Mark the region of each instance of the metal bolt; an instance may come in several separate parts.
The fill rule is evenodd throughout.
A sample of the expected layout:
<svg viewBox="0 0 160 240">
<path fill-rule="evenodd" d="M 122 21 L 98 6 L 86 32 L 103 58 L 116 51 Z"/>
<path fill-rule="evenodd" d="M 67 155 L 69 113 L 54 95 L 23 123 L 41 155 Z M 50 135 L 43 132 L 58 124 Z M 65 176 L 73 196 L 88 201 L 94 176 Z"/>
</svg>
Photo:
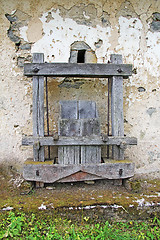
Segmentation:
<svg viewBox="0 0 160 240">
<path fill-rule="evenodd" d="M 122 73 L 124 71 L 120 68 L 116 71 L 118 71 L 118 73 Z"/>
<path fill-rule="evenodd" d="M 119 169 L 119 175 L 122 176 L 123 170 L 124 169 Z"/>
<path fill-rule="evenodd" d="M 39 170 L 36 170 L 36 176 L 39 176 Z"/>
<path fill-rule="evenodd" d="M 33 67 L 33 72 L 36 73 L 39 71 L 39 68 L 35 67 L 34 69 Z"/>
</svg>

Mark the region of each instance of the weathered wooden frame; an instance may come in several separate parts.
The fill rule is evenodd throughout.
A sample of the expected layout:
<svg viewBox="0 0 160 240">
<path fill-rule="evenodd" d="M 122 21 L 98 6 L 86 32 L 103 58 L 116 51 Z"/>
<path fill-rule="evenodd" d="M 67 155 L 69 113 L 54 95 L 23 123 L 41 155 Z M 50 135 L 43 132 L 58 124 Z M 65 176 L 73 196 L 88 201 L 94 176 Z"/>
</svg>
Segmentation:
<svg viewBox="0 0 160 240">
<path fill-rule="evenodd" d="M 124 137 L 123 103 L 123 78 L 127 78 L 132 75 L 132 65 L 128 64 L 123 64 L 121 55 L 111 54 L 110 63 L 106 64 L 95 64 L 73 63 L 44 63 L 44 55 L 41 53 L 33 53 L 33 63 L 25 64 L 24 69 L 24 76 L 33 77 L 33 136 L 23 137 L 22 144 L 25 145 L 33 145 L 34 159 L 35 162 L 40 162 L 37 165 L 27 162 L 24 168 L 24 175 L 27 180 L 35 179 L 36 182 L 38 178 L 32 178 L 29 172 L 27 176 L 28 169 L 42 168 L 41 162 L 45 162 L 44 150 L 44 146 L 61 146 L 98 145 L 113 145 L 112 154 L 112 158 L 118 161 L 124 159 L 124 149 L 125 145 L 137 145 L 137 139 L 132 137 Z M 93 78 L 97 77 L 102 78 L 109 78 L 111 82 L 111 111 L 112 133 L 112 137 L 104 136 L 92 138 L 86 137 L 60 137 L 55 139 L 54 137 L 44 137 L 44 77 L 48 76 L 53 77 L 82 77 Z M 115 175 L 115 179 L 120 178 L 125 178 L 134 175 L 134 163 L 128 162 L 126 166 L 125 163 L 127 162 L 119 163 L 118 169 L 124 168 L 129 169 L 130 167 L 130 172 L 125 174 L 122 169 L 123 174 Z M 46 175 L 42 177 L 38 176 L 39 182 L 47 182 L 47 172 L 48 167 L 47 162 L 42 165 Z M 107 178 L 106 174 L 97 175 L 94 173 L 91 179 Z M 73 177 L 69 177 L 65 176 L 64 180 L 59 174 L 59 181 L 73 181 Z M 57 171 L 62 172 L 66 170 L 66 166 L 57 166 Z M 104 173 L 103 168 L 107 169 L 107 165 L 96 166 Z M 69 168 L 68 176 L 71 174 L 70 171 L 73 167 L 73 166 Z M 112 164 L 112 170 L 115 169 L 114 164 Z M 81 179 L 85 180 L 84 173 Z M 112 179 L 114 179 L 114 173 L 112 173 Z M 85 179 L 89 179 L 88 174 Z M 54 177 L 52 177 L 52 181 L 55 181 Z M 53 164 L 54 171 L 56 166 Z M 77 179 L 79 173 L 74 179 Z M 91 166 L 92 170 L 95 166 Z M 110 166 L 109 163 L 105 163 Z M 80 170 L 78 170 L 77 175 Z M 58 181 L 57 177 L 56 181 Z"/>
</svg>

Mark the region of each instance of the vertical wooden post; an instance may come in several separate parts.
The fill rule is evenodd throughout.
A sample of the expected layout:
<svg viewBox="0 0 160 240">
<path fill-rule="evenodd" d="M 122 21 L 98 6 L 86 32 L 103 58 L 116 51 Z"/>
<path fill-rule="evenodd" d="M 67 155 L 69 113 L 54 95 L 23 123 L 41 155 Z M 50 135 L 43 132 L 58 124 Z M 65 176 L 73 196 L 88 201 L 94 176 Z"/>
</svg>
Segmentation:
<svg viewBox="0 0 160 240">
<path fill-rule="evenodd" d="M 114 75 L 111 79 L 111 112 L 112 130 L 112 135 L 115 136 L 124 136 L 124 126 L 123 107 L 123 77 L 115 76 Z M 124 150 L 118 146 L 113 146 L 112 149 L 112 155 L 113 159 L 122 160 L 124 159 Z M 112 54 L 110 60 L 111 58 L 111 63 L 118 64 L 122 64 L 122 55 L 114 54 Z M 116 69 L 119 71 L 121 71 L 121 69 Z"/>
<path fill-rule="evenodd" d="M 44 136 L 44 77 L 42 76 L 33 76 L 33 136 Z M 34 161 L 44 161 L 44 146 L 40 146 L 40 144 L 38 141 L 33 147 L 33 151 Z M 40 53 L 34 53 L 33 56 L 33 63 L 43 63 L 44 61 L 44 54 Z M 44 183 L 42 182 L 36 182 L 36 188 L 39 188 L 44 187 Z"/>
<path fill-rule="evenodd" d="M 33 76 L 33 136 L 44 136 L 44 77 L 42 76 Z M 38 141 L 33 147 L 34 161 L 44 161 L 44 147 L 39 145 Z M 44 61 L 44 54 L 40 53 L 34 53 L 33 56 L 33 63 L 43 63 Z"/>
</svg>

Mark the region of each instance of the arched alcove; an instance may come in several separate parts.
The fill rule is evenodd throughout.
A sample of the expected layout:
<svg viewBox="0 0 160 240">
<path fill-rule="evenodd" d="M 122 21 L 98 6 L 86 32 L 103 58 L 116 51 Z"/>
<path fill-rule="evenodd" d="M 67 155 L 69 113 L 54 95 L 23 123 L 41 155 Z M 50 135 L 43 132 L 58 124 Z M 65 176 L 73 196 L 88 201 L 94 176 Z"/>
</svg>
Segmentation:
<svg viewBox="0 0 160 240">
<path fill-rule="evenodd" d="M 71 45 L 70 55 L 69 62 L 72 63 L 96 63 L 97 61 L 96 55 L 94 51 L 93 51 L 89 45 L 82 41 L 77 41 L 72 44 Z"/>
</svg>

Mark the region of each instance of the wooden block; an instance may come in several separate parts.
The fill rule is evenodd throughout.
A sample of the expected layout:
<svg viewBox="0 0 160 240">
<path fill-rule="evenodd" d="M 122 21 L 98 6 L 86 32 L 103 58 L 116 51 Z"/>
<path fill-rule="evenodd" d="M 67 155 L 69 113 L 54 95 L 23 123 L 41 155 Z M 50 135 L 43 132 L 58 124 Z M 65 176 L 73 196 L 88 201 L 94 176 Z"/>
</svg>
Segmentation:
<svg viewBox="0 0 160 240">
<path fill-rule="evenodd" d="M 61 119 L 78 119 L 78 108 L 77 103 L 78 105 L 77 101 L 60 101 L 60 113 Z"/>
<path fill-rule="evenodd" d="M 79 104 L 79 119 L 86 119 L 97 118 L 97 116 L 96 103 L 92 101 L 82 101 L 82 100 L 78 102 Z"/>
<path fill-rule="evenodd" d="M 100 123 L 99 119 L 63 119 L 59 119 L 58 126 L 58 132 L 59 136 L 66 136 L 70 137 L 75 136 L 87 136 L 96 135 L 100 136 Z"/>
<path fill-rule="evenodd" d="M 23 174 L 24 179 L 28 180 L 29 181 L 34 181 L 46 183 L 52 183 L 61 179 L 62 179 L 79 172 L 83 172 L 92 175 L 92 180 L 97 179 L 125 179 L 133 176 L 134 174 L 134 165 L 135 164 L 130 161 L 124 160 L 119 161 L 111 160 L 109 158 L 108 162 L 104 163 L 88 164 L 83 164 L 75 165 L 77 164 L 65 165 L 55 164 L 51 163 L 51 161 L 42 162 L 26 161 L 24 165 Z M 88 176 L 86 180 L 89 180 Z"/>
<path fill-rule="evenodd" d="M 68 137 L 75 136 L 80 136 L 81 134 L 81 121 L 74 119 L 59 119 L 58 126 L 58 132 L 59 136 L 64 136 Z"/>
<path fill-rule="evenodd" d="M 95 135 L 100 136 L 100 123 L 99 119 L 81 119 L 81 132 L 80 136 L 88 136 Z"/>
</svg>

